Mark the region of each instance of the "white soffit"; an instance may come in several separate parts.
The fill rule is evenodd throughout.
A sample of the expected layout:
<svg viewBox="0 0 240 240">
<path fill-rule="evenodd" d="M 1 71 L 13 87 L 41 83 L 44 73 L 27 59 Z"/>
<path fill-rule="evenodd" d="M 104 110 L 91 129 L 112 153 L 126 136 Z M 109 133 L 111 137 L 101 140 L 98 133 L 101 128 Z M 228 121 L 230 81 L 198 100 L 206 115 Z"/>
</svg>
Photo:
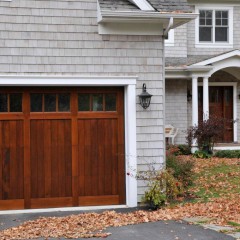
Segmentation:
<svg viewBox="0 0 240 240">
<path fill-rule="evenodd" d="M 140 9 L 144 11 L 155 11 L 155 9 L 147 2 L 149 1 L 143 0 L 127 0 L 130 2 L 134 4 Z"/>
</svg>

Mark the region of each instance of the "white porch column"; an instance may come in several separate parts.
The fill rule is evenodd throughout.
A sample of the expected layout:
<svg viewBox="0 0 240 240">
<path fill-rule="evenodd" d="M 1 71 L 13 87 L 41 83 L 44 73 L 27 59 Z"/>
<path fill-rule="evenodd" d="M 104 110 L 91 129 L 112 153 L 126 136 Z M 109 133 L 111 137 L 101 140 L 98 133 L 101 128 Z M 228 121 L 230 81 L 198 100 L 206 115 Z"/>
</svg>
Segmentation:
<svg viewBox="0 0 240 240">
<path fill-rule="evenodd" d="M 195 75 L 192 79 L 192 126 L 194 126 L 198 125 L 198 77 L 195 77 Z M 197 142 L 195 138 L 192 143 L 192 148 L 191 150 L 193 154 L 196 150 L 198 150 L 197 146 Z"/>
<path fill-rule="evenodd" d="M 198 125 L 198 77 L 193 77 L 192 80 L 192 126 Z"/>
<path fill-rule="evenodd" d="M 203 120 L 205 120 L 209 119 L 209 84 L 208 77 L 204 77 L 203 80 Z"/>
</svg>

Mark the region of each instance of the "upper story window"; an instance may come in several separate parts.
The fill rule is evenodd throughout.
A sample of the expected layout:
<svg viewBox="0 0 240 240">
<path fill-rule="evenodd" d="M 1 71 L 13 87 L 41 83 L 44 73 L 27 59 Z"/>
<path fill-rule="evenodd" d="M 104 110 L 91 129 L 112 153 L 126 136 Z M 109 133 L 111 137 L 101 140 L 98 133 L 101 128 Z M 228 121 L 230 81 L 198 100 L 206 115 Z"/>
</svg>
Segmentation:
<svg viewBox="0 0 240 240">
<path fill-rule="evenodd" d="M 196 19 L 196 30 L 195 28 L 196 36 L 196 47 L 225 48 L 225 47 L 229 48 L 233 48 L 233 8 L 229 7 L 214 8 L 208 7 L 197 7 L 197 11 L 199 14 L 199 18 Z"/>
</svg>

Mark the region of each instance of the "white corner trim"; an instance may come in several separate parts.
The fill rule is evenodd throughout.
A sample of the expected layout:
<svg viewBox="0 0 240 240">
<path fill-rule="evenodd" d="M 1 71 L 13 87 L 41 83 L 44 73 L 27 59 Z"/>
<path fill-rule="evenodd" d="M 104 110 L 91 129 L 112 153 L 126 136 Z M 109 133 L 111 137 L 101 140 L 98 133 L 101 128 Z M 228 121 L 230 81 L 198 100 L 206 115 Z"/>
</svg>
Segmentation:
<svg viewBox="0 0 240 240">
<path fill-rule="evenodd" d="M 137 153 L 136 148 L 137 150 L 136 141 L 137 143 L 136 136 L 136 86 L 134 85 L 130 85 L 126 87 L 125 88 L 125 134 L 126 132 L 125 137 L 126 146 L 125 150 L 126 156 L 125 155 L 126 160 L 126 164 L 125 169 L 126 169 L 126 173 L 131 170 L 132 170 L 136 171 L 137 167 Z M 132 174 L 126 174 L 126 192 L 127 206 L 132 207 L 138 206 L 137 205 L 137 180 L 134 173 Z"/>
<path fill-rule="evenodd" d="M 209 86 L 232 86 L 233 88 L 233 120 L 236 120 L 238 115 L 237 110 L 237 103 L 238 99 L 237 92 L 237 82 L 209 82 Z M 233 133 L 234 137 L 233 137 L 234 142 L 236 142 L 238 141 L 237 132 L 238 127 L 238 123 L 237 120 L 234 124 L 234 128 Z M 203 86 L 203 83 L 201 82 L 198 83 L 199 86 Z"/>
<path fill-rule="evenodd" d="M 65 87 L 82 86 L 124 86 L 125 106 L 125 111 L 124 109 L 125 117 L 125 162 L 126 170 L 129 165 L 135 169 L 137 168 L 137 162 L 136 158 L 137 154 L 136 137 L 136 88 L 137 76 L 81 76 L 0 76 L 0 87 L 9 86 L 26 86 L 24 87 L 34 86 L 38 87 L 45 86 L 61 86 Z M 131 177 L 126 174 L 125 178 L 126 184 L 126 202 L 128 207 L 137 207 L 137 181 L 135 177 Z"/>
<path fill-rule="evenodd" d="M 0 215 L 19 214 L 35 213 L 39 213 L 58 212 L 70 212 L 75 211 L 73 212 L 80 211 L 88 211 L 99 210 L 118 209 L 127 208 L 127 206 L 125 205 L 108 205 L 104 206 L 99 206 L 81 207 L 73 207 L 57 208 L 53 208 L 37 209 L 33 209 L 15 210 L 6 210 L 0 211 Z"/>
<path fill-rule="evenodd" d="M 150 5 L 148 1 L 144 0 L 130 0 L 128 1 L 134 4 L 140 9 L 144 11 L 155 11 L 155 9 Z"/>
</svg>

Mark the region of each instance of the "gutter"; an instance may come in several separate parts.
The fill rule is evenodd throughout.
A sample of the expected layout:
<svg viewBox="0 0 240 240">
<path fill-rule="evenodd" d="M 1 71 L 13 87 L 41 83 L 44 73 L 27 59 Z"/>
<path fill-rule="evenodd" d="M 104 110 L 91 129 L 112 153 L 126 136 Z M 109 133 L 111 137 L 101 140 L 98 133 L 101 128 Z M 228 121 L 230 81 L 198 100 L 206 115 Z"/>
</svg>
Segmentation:
<svg viewBox="0 0 240 240">
<path fill-rule="evenodd" d="M 101 10 L 99 20 L 98 18 L 98 23 L 117 22 L 142 22 L 147 23 L 145 22 L 152 23 L 161 23 L 165 20 L 167 25 L 169 24 L 169 19 L 173 18 L 173 19 L 177 19 L 182 22 L 188 22 L 191 20 L 196 18 L 199 14 L 195 13 L 184 13 L 174 12 L 168 13 L 164 12 L 164 13 L 159 12 L 155 12 L 137 11 L 136 12 L 132 11 L 117 11 Z M 175 25 L 174 20 L 173 20 L 173 24 L 171 27 L 173 28 L 177 26 L 177 22 Z"/>
<path fill-rule="evenodd" d="M 173 26 L 173 17 L 170 17 L 169 22 L 169 23 L 166 29 L 164 29 L 163 36 L 165 38 L 169 37 L 168 36 L 169 31 L 170 31 Z"/>
</svg>

